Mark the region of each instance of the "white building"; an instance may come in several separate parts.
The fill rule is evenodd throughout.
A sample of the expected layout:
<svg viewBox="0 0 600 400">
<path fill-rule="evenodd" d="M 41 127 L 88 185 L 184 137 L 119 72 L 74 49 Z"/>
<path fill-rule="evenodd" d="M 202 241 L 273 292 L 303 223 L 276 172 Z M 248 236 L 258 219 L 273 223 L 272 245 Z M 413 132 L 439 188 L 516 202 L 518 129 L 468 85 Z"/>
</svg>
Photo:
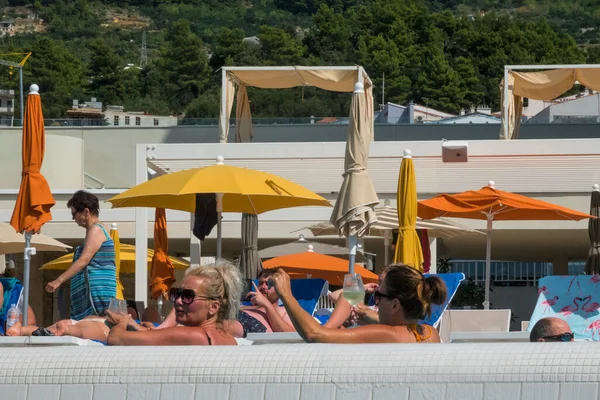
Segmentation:
<svg viewBox="0 0 600 400">
<path fill-rule="evenodd" d="M 124 106 L 116 106 L 108 105 L 104 113 L 104 117 L 109 126 L 124 127 L 161 127 L 176 126 L 178 122 L 177 116 L 163 116 L 153 115 L 142 112 L 124 111 Z"/>
<path fill-rule="evenodd" d="M 600 93 L 596 93 L 568 97 L 568 99 L 559 99 L 550 103 L 538 113 L 528 120 L 528 123 L 596 123 L 600 122 Z"/>
<path fill-rule="evenodd" d="M 14 90 L 0 90 L 0 126 L 13 126 L 14 114 L 14 100 L 15 94 Z"/>
</svg>

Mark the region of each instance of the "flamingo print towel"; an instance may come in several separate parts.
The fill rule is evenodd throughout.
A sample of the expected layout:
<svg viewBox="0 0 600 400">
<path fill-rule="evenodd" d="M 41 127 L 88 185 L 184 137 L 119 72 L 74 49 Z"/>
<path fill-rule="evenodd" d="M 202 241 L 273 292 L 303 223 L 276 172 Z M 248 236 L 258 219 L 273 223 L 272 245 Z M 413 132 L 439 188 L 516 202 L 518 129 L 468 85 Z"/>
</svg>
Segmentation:
<svg viewBox="0 0 600 400">
<path fill-rule="evenodd" d="M 575 340 L 600 340 L 600 275 L 581 275 L 577 276 L 548 276 L 539 280 L 538 299 L 527 330 L 530 331 L 539 319 L 547 317 L 555 317 L 565 320 L 569 325 L 575 336 Z"/>
</svg>

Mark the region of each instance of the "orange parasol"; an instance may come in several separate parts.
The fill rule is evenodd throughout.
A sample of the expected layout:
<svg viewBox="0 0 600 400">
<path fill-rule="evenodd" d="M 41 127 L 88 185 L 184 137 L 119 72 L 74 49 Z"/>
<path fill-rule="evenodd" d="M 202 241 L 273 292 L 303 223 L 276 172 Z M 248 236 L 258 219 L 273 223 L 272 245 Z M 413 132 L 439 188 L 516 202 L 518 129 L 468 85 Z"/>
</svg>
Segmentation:
<svg viewBox="0 0 600 400">
<path fill-rule="evenodd" d="M 168 256 L 168 241 L 167 230 L 166 213 L 164 208 L 156 208 L 155 216 L 154 235 L 154 254 L 152 259 L 152 263 L 150 281 L 150 286 L 151 298 L 156 299 L 162 295 L 166 298 L 166 293 L 175 282 L 174 267 Z"/>
<path fill-rule="evenodd" d="M 21 186 L 10 223 L 17 232 L 25 233 L 23 295 L 23 326 L 28 324 L 28 315 L 29 279 L 31 255 L 35 254 L 35 248 L 31 248 L 31 233 L 38 233 L 43 225 L 52 219 L 50 209 L 55 203 L 48 184 L 41 171 L 45 148 L 45 138 L 44 123 L 38 85 L 31 85 L 25 111 L 25 117 L 23 122 Z"/>
<path fill-rule="evenodd" d="M 450 217 L 487 220 L 486 266 L 485 299 L 484 307 L 489 309 L 489 296 L 491 253 L 492 220 L 579 220 L 587 218 L 593 218 L 593 216 L 557 205 L 516 194 L 495 189 L 494 182 L 490 181 L 488 186 L 476 191 L 467 191 L 456 195 L 442 194 L 427 200 L 420 201 L 418 205 L 418 216 L 424 219 L 432 219 L 440 217 Z"/>
<path fill-rule="evenodd" d="M 344 281 L 344 277 L 348 272 L 348 261 L 343 259 L 313 252 L 309 250 L 301 253 L 291 254 L 273 258 L 267 261 L 263 262 L 263 269 L 281 268 L 287 272 L 292 278 L 306 278 L 308 274 L 313 278 L 319 278 L 324 279 L 335 285 L 343 285 Z M 357 264 L 354 267 L 355 273 L 360 274 L 364 283 L 376 283 L 378 280 L 378 275 Z"/>
<path fill-rule="evenodd" d="M 27 101 L 23 126 L 22 153 L 22 178 L 18 196 L 10 223 L 18 233 L 29 232 L 38 233 L 43 225 L 52 219 L 50 208 L 56 203 L 46 180 L 40 172 L 44 156 L 45 146 L 45 138 L 44 123 L 38 85 L 32 85 Z"/>
</svg>

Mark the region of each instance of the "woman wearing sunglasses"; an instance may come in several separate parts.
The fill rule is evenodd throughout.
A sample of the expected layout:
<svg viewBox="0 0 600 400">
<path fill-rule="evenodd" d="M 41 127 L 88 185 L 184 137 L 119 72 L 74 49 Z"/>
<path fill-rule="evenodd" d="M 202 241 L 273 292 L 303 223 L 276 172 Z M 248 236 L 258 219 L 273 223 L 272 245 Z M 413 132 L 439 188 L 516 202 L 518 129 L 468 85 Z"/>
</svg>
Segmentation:
<svg viewBox="0 0 600 400">
<path fill-rule="evenodd" d="M 317 322 L 302 308 L 291 294 L 290 279 L 288 274 L 280 269 L 273 277 L 275 287 L 297 331 L 306 342 L 325 343 L 395 343 L 440 342 L 439 336 L 436 330 L 428 325 L 419 325 L 418 321 L 431 314 L 431 304 L 442 304 L 447 296 L 447 290 L 443 281 L 437 277 L 431 277 L 425 278 L 422 273 L 408 266 L 400 264 L 396 264 L 389 267 L 386 275 L 375 294 L 375 303 L 378 307 L 379 323 L 343 330 L 324 327 Z"/>
<path fill-rule="evenodd" d="M 109 323 L 114 324 L 108 335 L 108 345 L 236 345 L 237 343 L 233 336 L 225 331 L 223 325 L 224 321 L 236 318 L 239 308 L 242 286 L 242 279 L 238 268 L 229 263 L 223 262 L 216 265 L 195 267 L 188 270 L 180 288 L 172 288 L 169 293 L 169 298 L 174 304 L 175 315 L 177 326 L 157 330 L 153 329 L 130 331 L 126 330 L 132 318 L 107 311 Z"/>
</svg>

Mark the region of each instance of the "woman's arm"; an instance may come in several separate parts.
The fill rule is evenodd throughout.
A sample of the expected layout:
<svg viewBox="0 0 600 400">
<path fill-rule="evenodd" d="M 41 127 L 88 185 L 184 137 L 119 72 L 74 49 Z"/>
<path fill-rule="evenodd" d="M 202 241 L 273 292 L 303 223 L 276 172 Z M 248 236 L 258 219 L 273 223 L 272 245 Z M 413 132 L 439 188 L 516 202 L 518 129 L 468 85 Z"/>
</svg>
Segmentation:
<svg viewBox="0 0 600 400">
<path fill-rule="evenodd" d="M 106 239 L 104 233 L 100 227 L 94 225 L 86 235 L 85 241 L 85 245 L 78 260 L 74 262 L 71 266 L 56 279 L 48 284 L 46 290 L 52 293 L 65 282 L 69 280 L 80 271 L 87 266 L 96 253 L 100 248 L 102 244 Z"/>
<path fill-rule="evenodd" d="M 4 291 L 3 286 L 0 282 L 0 310 L 2 309 L 4 298 Z"/>
<path fill-rule="evenodd" d="M 249 293 L 252 297 L 252 304 L 263 308 L 267 315 L 268 320 L 273 332 L 295 332 L 294 327 L 287 323 L 284 319 L 279 313 L 276 307 L 279 307 L 269 302 L 269 301 L 258 289 L 255 283 L 251 282 L 254 286 L 255 291 Z"/>
<path fill-rule="evenodd" d="M 330 317 L 324 325 L 324 327 L 331 328 L 339 328 L 347 321 L 351 314 L 352 307 L 348 301 L 344 299 L 343 294 L 338 297 L 336 302 L 335 307 Z"/>
<path fill-rule="evenodd" d="M 299 304 L 291 293 L 289 275 L 280 269 L 273 277 L 277 291 L 297 331 L 305 342 L 314 343 L 379 343 L 402 342 L 401 336 L 396 329 L 390 326 L 382 325 L 374 325 L 343 330 L 326 328 L 322 326 L 311 317 Z"/>
<path fill-rule="evenodd" d="M 126 331 L 126 325 L 117 325 L 110 330 L 107 341 L 109 345 L 133 346 L 174 345 L 208 345 L 208 339 L 206 334 L 203 329 L 183 326 L 158 330 L 130 331 Z"/>
<path fill-rule="evenodd" d="M 127 331 L 129 316 L 123 316 L 107 311 L 108 320 L 115 324 L 111 329 L 107 338 L 108 345 L 138 345 L 142 346 L 159 345 L 205 345 L 209 344 L 207 335 L 202 328 L 192 327 L 175 327 L 158 330 Z"/>
</svg>

